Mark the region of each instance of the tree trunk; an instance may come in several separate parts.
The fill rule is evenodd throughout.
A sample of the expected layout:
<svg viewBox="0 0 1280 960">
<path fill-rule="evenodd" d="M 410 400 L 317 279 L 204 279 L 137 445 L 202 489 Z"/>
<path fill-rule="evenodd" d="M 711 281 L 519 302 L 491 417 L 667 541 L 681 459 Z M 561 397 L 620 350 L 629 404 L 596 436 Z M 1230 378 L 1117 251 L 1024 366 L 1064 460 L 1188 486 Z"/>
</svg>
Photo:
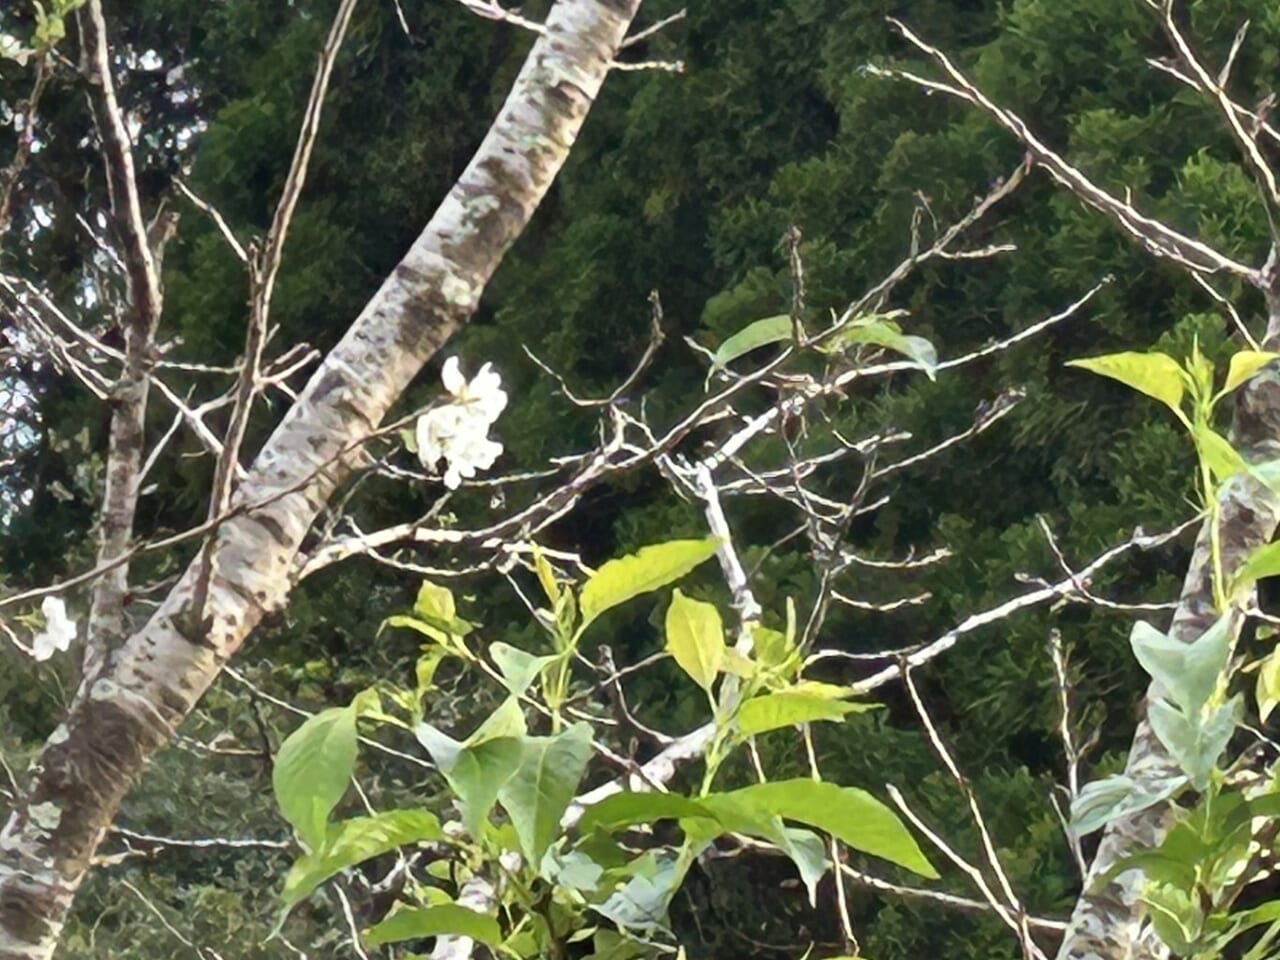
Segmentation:
<svg viewBox="0 0 1280 960">
<path fill-rule="evenodd" d="M 487 281 L 534 211 L 565 159 L 639 4 L 639 0 L 560 0 L 527 58 L 511 93 L 475 157 L 415 243 L 324 362 L 257 457 L 233 504 L 233 515 L 215 531 L 205 619 L 190 608 L 202 564 L 199 555 L 148 623 L 126 641 L 112 662 L 49 738 L 33 772 L 30 794 L 0 832 L 0 960 L 51 957 L 78 887 L 119 803 L 151 755 L 164 744 L 264 614 L 286 603 L 292 560 L 319 509 L 356 460 L 361 445 L 425 362 L 474 310 Z"/>
<path fill-rule="evenodd" d="M 1173 812 L 1166 803 L 1108 824 L 1059 951 L 1057 960 L 1161 960 L 1170 952 L 1144 921 L 1139 896 L 1144 877 L 1139 870 L 1126 871 L 1104 885 L 1097 880 L 1126 855 L 1156 847 L 1162 842 Z M 1224 576 L 1230 578 L 1254 550 L 1270 542 L 1280 522 L 1280 498 L 1272 490 L 1243 475 L 1230 482 L 1221 499 L 1221 544 Z M 1232 443 L 1247 461 L 1254 463 L 1280 458 L 1280 372 L 1274 364 L 1260 372 L 1240 390 L 1232 428 Z M 1197 639 L 1220 616 L 1213 602 L 1209 529 L 1207 523 L 1200 532 L 1169 633 L 1185 643 Z M 1177 767 L 1146 721 L 1146 705 L 1161 692 L 1152 685 L 1144 704 L 1143 717 L 1136 730 L 1124 773 L 1144 784 L 1177 773 Z M 1274 255 L 1263 270 L 1274 289 L 1268 297 L 1270 319 L 1263 349 L 1280 350 L 1280 294 L 1275 293 L 1276 267 Z M 1233 630 L 1238 634 L 1243 618 L 1238 618 Z"/>
</svg>

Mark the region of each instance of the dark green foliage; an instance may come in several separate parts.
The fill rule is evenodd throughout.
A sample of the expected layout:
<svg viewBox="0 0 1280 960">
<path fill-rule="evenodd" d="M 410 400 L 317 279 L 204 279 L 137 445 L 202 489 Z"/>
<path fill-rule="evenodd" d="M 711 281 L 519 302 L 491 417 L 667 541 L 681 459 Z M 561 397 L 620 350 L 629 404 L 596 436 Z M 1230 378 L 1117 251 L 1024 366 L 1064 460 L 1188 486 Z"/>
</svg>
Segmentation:
<svg viewBox="0 0 1280 960">
<path fill-rule="evenodd" d="M 559 183 L 491 287 L 478 320 L 452 344 L 473 365 L 492 359 L 517 398 L 496 428 L 508 451 L 503 467 L 532 466 L 591 445 L 595 420 L 572 407 L 522 352 L 528 347 L 584 395 L 604 395 L 626 374 L 648 341 L 649 289 L 661 292 L 668 339 L 644 385 L 650 417 L 667 422 L 689 407 L 705 371 L 680 336 L 713 347 L 748 322 L 786 310 L 791 294 L 782 235 L 792 223 L 803 230 L 808 306 L 815 317 L 843 307 L 906 255 L 917 194 L 928 196 L 926 224 L 948 222 L 1022 159 L 1019 148 L 973 111 L 860 70 L 867 61 L 908 63 L 930 74 L 881 19 L 891 11 L 955 57 L 996 101 L 1021 110 L 1037 131 L 1107 187 L 1131 189 L 1138 205 L 1242 258 L 1258 258 L 1268 233 L 1255 191 L 1211 109 L 1142 62 L 1168 50 L 1142 5 L 1104 0 L 1015 0 L 1011 3 L 859 0 L 707 1 L 642 54 L 687 57 L 688 74 L 617 74 L 611 79 Z M 874 601 L 928 590 L 930 603 L 887 615 L 837 609 L 823 639 L 860 652 L 923 642 L 1021 590 L 1017 575 L 1062 576 L 1034 518 L 1045 515 L 1070 559 L 1082 562 L 1140 526 L 1159 530 L 1187 516 L 1191 455 L 1168 413 L 1063 363 L 1070 358 L 1155 346 L 1182 357 L 1193 341 L 1219 359 L 1232 350 L 1230 326 L 1196 287 L 1140 250 L 1037 173 L 970 241 L 1017 244 L 1014 255 L 922 268 L 893 299 L 913 314 L 904 324 L 951 358 L 1057 312 L 1108 274 L 1115 278 L 1083 314 L 1045 336 L 934 382 L 910 375 L 826 411 L 852 437 L 889 423 L 914 435 L 891 458 L 968 428 L 978 403 L 1015 384 L 1028 398 L 997 428 L 897 481 L 893 503 L 853 529 L 856 549 L 885 559 L 947 546 L 950 561 L 907 576 L 856 567 L 839 589 Z M 439 3 L 409 10 L 413 39 L 400 32 L 390 3 L 363 7 L 339 65 L 324 129 L 274 301 L 280 341 L 330 347 L 425 221 L 483 134 L 526 45 L 519 33 Z M 1129 618 L 1072 607 L 1028 614 L 972 636 L 918 678 L 937 722 L 994 823 L 1005 868 L 1033 912 L 1064 916 L 1078 883 L 1048 799 L 1063 767 L 1046 634 L 1056 624 L 1071 647 L 1076 703 L 1104 736 L 1092 762 L 1108 766 L 1127 745 L 1142 675 L 1125 642 Z M 207 117 L 190 179 L 245 238 L 266 231 L 331 4 L 144 0 L 112 12 L 137 47 L 184 51 L 198 110 L 159 102 L 156 75 L 133 72 L 124 90 L 167 130 Z M 105 869 L 86 890 L 64 956 L 163 956 L 177 945 L 111 877 L 133 877 L 193 941 L 214 944 L 227 959 L 279 955 L 263 945 L 285 859 L 258 853 L 231 857 L 164 855 Z M 310 581 L 246 651 L 274 694 L 318 706 L 342 702 L 376 677 L 406 677 L 416 648 L 394 630 L 374 640 L 381 617 L 409 606 L 414 583 L 357 562 Z M 36 376 L 47 435 L 23 476 L 38 496 L 6 531 L 0 558 L 10 582 L 44 582 L 90 563 L 94 471 L 75 435 L 101 446 L 103 415 L 73 388 Z M 908 701 L 891 687 L 887 710 L 820 731 L 825 772 L 837 782 L 895 784 L 967 856 L 979 852 L 959 791 L 941 775 Z M 124 821 L 155 833 L 285 836 L 265 799 L 266 775 L 251 759 L 221 764 L 171 750 L 132 799 Z M 790 869 L 769 863 L 694 878 L 675 908 L 693 957 L 799 956 L 807 942 L 791 899 L 770 894 Z M 204 363 L 228 363 L 242 349 L 245 288 L 239 268 L 209 224 L 189 210 L 166 262 L 167 326 Z M 1017 945 L 994 919 L 854 891 L 855 917 L 869 957 L 1015 957 Z M 698 514 L 649 474 L 592 493 L 548 538 L 595 561 L 646 542 L 703 532 Z M 1254 22 L 1236 71 L 1243 103 L 1276 81 L 1280 15 L 1270 2 L 1189 4 L 1207 62 L 1220 63 L 1240 21 Z M 793 547 L 764 550 L 788 529 L 770 504 L 728 504 L 770 621 L 792 596 L 803 606 L 816 587 L 809 559 Z M 202 520 L 209 461 L 175 461 L 144 505 L 145 533 Z M 1135 601 L 1173 598 L 1186 557 L 1175 550 L 1115 567 L 1092 585 L 1101 594 Z M 698 722 L 702 706 L 663 664 L 628 687 L 640 714 L 679 730 Z M 48 669 L 37 689 L 6 668 L 0 686 L 18 737 L 29 743 L 50 727 L 58 694 Z M 38 158 L 39 172 L 62 185 L 61 210 L 89 206 L 102 191 L 69 132 Z M 620 663 L 656 650 L 661 611 L 643 601 L 600 624 Z M 437 492 L 376 481 L 356 512 L 367 526 L 419 516 Z M 207 738 L 229 727 L 241 745 L 261 736 L 242 702 L 215 695 L 189 731 Z M 477 581 L 475 604 L 518 645 L 528 617 L 508 589 Z M 73 269 L 71 236 L 54 232 L 27 255 L 30 269 L 57 287 Z M 290 922 L 316 956 L 337 955 L 340 919 L 322 906 Z M 765 741 L 764 764 L 779 777 L 807 773 L 791 733 L 774 733 Z M 61 88 L 50 99 L 51 123 L 74 132 L 81 98 Z M 148 158 L 159 200 L 175 161 L 159 147 Z M 281 397 L 255 421 L 249 445 L 259 444 L 283 408 Z M 745 940 L 729 933 L 761 908 L 764 933 Z M 829 479 L 833 496 L 854 485 L 853 468 Z M 413 770 L 379 778 L 422 791 Z M 483 517 L 485 499 L 461 499 L 460 514 Z M 433 384 L 406 398 L 405 411 L 434 394 Z M 12 78 L 0 72 L 0 99 L 13 102 Z M 829 680 L 856 679 L 855 669 L 835 667 Z M 1259 304 L 1232 290 L 1247 317 Z M 971 895 L 953 872 L 943 886 Z"/>
</svg>

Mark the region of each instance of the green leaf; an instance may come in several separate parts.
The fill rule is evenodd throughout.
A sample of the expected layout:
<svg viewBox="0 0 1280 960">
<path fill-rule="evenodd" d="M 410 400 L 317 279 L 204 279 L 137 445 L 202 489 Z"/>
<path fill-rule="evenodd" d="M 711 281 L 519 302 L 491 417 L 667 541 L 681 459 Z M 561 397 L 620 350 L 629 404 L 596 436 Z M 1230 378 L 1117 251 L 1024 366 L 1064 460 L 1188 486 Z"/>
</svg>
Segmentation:
<svg viewBox="0 0 1280 960">
<path fill-rule="evenodd" d="M 577 723 L 553 737 L 528 737 L 523 741 L 520 762 L 512 777 L 500 788 L 498 796 L 514 827 L 527 861 L 535 865 L 541 862 L 543 854 L 560 833 L 560 819 L 573 797 L 593 752 L 591 726 L 585 723 Z"/>
<path fill-rule="evenodd" d="M 1143 621 L 1135 622 L 1131 632 L 1131 645 L 1140 664 L 1174 702 L 1189 714 L 1198 712 L 1215 690 L 1228 658 L 1230 615 L 1223 615 L 1205 633 L 1190 643 L 1183 643 L 1160 632 Z"/>
<path fill-rule="evenodd" d="M 1198 790 L 1204 790 L 1238 723 L 1242 710 L 1242 701 L 1238 696 L 1220 706 L 1206 718 L 1201 719 L 1198 711 L 1190 715 L 1167 701 L 1157 700 L 1148 705 L 1148 718 L 1154 733 L 1183 771 L 1190 777 L 1192 785 Z"/>
<path fill-rule="evenodd" d="M 495 918 L 469 909 L 458 904 L 445 904 L 422 908 L 415 907 L 400 909 L 372 928 L 365 935 L 366 942 L 371 946 L 444 935 L 463 936 L 496 948 L 503 940 L 500 926 Z"/>
<path fill-rule="evenodd" d="M 613 831 L 630 827 L 638 823 L 652 823 L 662 819 L 711 818 L 715 816 L 709 809 L 698 802 L 678 794 L 651 792 L 621 792 L 612 795 L 586 809 L 579 823 L 581 834 L 587 835 L 597 828 Z"/>
<path fill-rule="evenodd" d="M 325 844 L 321 849 L 297 860 L 288 873 L 284 886 L 283 897 L 287 909 L 304 899 L 321 884 L 339 872 L 387 852 L 409 844 L 439 839 L 442 835 L 439 822 L 435 816 L 425 810 L 397 810 L 371 816 L 355 818 L 335 825 L 331 828 Z"/>
<path fill-rule="evenodd" d="M 758 784 L 722 794 L 713 794 L 700 801 L 720 817 L 722 808 L 730 816 L 745 810 L 764 817 L 775 816 L 795 821 L 824 831 L 857 850 L 890 861 L 928 878 L 937 878 L 938 874 L 924 856 L 914 838 L 893 811 L 865 791 L 807 779 L 794 779 Z"/>
<path fill-rule="evenodd" d="M 849 713 L 860 712 L 873 708 L 874 704 L 852 703 L 802 692 L 785 691 L 752 698 L 741 705 L 737 718 L 739 733 L 745 737 L 788 726 L 821 721 L 840 721 Z"/>
<path fill-rule="evenodd" d="M 554 656 L 537 656 L 502 642 L 495 642 L 488 647 L 490 655 L 503 677 L 505 685 L 513 697 L 521 697 L 547 666 L 556 662 L 558 658 Z"/>
<path fill-rule="evenodd" d="M 914 361 L 927 375 L 931 380 L 935 379 L 938 362 L 936 350 L 931 342 L 922 337 L 904 334 L 896 323 L 881 319 L 872 319 L 849 327 L 834 338 L 833 343 L 837 348 L 853 344 L 864 344 L 884 347 L 903 355 Z"/>
<path fill-rule="evenodd" d="M 1111 821 L 1152 807 L 1171 798 L 1187 785 L 1188 777 L 1180 774 L 1172 777 L 1164 777 L 1145 784 L 1125 775 L 1115 775 L 1088 783 L 1081 790 L 1071 807 L 1071 828 L 1077 835 L 1084 836 L 1101 828 Z"/>
<path fill-rule="evenodd" d="M 1263 546 L 1254 551 L 1238 571 L 1235 578 L 1235 590 L 1250 588 L 1257 580 L 1280 575 L 1280 540 Z"/>
<path fill-rule="evenodd" d="M 789 315 L 778 315 L 750 323 L 740 331 L 726 339 L 715 352 L 713 360 L 713 369 L 722 369 L 735 360 L 763 346 L 793 340 L 793 323 Z"/>
<path fill-rule="evenodd" d="M 328 816 L 346 792 L 355 764 L 357 752 L 356 712 L 349 707 L 325 710 L 308 719 L 284 741 L 277 755 L 273 770 L 273 789 L 282 814 L 310 849 L 318 851 L 324 842 Z"/>
<path fill-rule="evenodd" d="M 1255 688 L 1255 696 L 1258 707 L 1260 720 L 1265 723 L 1270 714 L 1280 702 L 1280 647 L 1276 647 L 1265 659 L 1259 667 Z"/>
<path fill-rule="evenodd" d="M 424 722 L 417 729 L 418 740 L 425 746 L 456 796 L 462 813 L 463 822 L 472 837 L 479 839 L 500 790 L 516 772 L 523 754 L 523 740 L 515 737 L 494 737 L 471 744 L 461 744 Z"/>
<path fill-rule="evenodd" d="M 671 898 L 680 886 L 688 867 L 688 860 L 677 857 L 665 851 L 651 851 L 638 858 L 633 865 L 634 875 L 602 904 L 592 908 L 621 927 L 650 930 L 663 924 Z"/>
<path fill-rule="evenodd" d="M 1165 354 L 1157 352 L 1147 353 L 1123 352 L 1095 358 L 1070 361 L 1067 366 L 1078 367 L 1119 381 L 1134 389 L 1163 402 L 1181 416 L 1181 404 L 1184 388 L 1181 368 L 1173 358 Z"/>
<path fill-rule="evenodd" d="M 1222 391 L 1223 395 L 1235 389 L 1250 378 L 1271 360 L 1280 358 L 1280 353 L 1261 351 L 1244 350 L 1236 353 L 1231 357 L 1227 379 Z"/>
<path fill-rule="evenodd" d="M 1243 458 L 1226 439 L 1207 426 L 1199 425 L 1196 429 L 1194 435 L 1199 453 L 1217 481 L 1221 482 L 1234 475 L 1247 469 L 1247 465 Z"/>
<path fill-rule="evenodd" d="M 723 663 L 725 648 L 724 632 L 720 616 L 714 605 L 689 598 L 676 588 L 665 619 L 666 648 L 681 668 L 703 689 L 710 691 Z"/>
<path fill-rule="evenodd" d="M 816 908 L 818 883 L 826 872 L 828 866 L 826 845 L 820 836 L 808 830 L 797 828 L 782 828 L 782 849 L 795 865 L 808 894 L 810 906 Z"/>
<path fill-rule="evenodd" d="M 634 554 L 607 562 L 588 580 L 582 589 L 579 603 L 583 628 L 607 610 L 635 597 L 662 587 L 679 579 L 715 554 L 718 541 L 714 538 L 691 540 L 676 540 L 644 547 Z"/>
</svg>

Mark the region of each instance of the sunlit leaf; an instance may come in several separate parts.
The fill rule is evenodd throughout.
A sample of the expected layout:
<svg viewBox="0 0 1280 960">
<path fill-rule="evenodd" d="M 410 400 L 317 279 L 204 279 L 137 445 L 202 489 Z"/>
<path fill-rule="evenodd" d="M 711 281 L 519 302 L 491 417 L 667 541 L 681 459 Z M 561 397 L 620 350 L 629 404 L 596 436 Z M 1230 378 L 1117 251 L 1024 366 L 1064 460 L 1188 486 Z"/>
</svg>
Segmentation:
<svg viewBox="0 0 1280 960">
<path fill-rule="evenodd" d="M 676 588 L 667 612 L 665 624 L 666 648 L 681 668 L 704 690 L 710 690 L 722 666 L 725 649 L 724 633 L 720 616 L 714 605 L 689 598 Z"/>
<path fill-rule="evenodd" d="M 1228 375 L 1222 393 L 1228 393 L 1235 389 L 1250 378 L 1264 366 L 1273 359 L 1280 358 L 1280 353 L 1261 351 L 1243 350 L 1234 354 L 1230 360 Z"/>
<path fill-rule="evenodd" d="M 848 714 L 872 708 L 873 704 L 853 703 L 804 692 L 783 691 L 752 698 L 741 705 L 737 718 L 739 733 L 745 737 L 788 726 L 821 721 L 840 721 Z"/>
<path fill-rule="evenodd" d="M 1181 368 L 1173 358 L 1163 353 L 1124 352 L 1094 358 L 1069 361 L 1067 365 L 1087 370 L 1119 381 L 1132 388 L 1159 400 L 1180 414 L 1184 385 Z"/>
<path fill-rule="evenodd" d="M 584 627 L 605 611 L 635 597 L 674 582 L 714 555 L 717 547 L 716 538 L 676 540 L 644 547 L 634 554 L 607 562 L 587 581 L 581 592 L 579 606 Z"/>
</svg>

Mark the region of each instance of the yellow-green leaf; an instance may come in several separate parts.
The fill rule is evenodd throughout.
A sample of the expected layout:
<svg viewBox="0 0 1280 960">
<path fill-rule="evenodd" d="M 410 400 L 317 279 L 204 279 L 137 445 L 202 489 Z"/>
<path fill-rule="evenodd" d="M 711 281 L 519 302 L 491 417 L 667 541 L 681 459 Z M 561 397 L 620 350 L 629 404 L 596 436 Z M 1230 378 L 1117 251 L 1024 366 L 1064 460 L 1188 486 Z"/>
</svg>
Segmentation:
<svg viewBox="0 0 1280 960">
<path fill-rule="evenodd" d="M 722 621 L 714 605 L 691 599 L 676 588 L 666 618 L 666 647 L 681 668 L 703 689 L 710 690 L 724 662 L 725 644 Z"/>
<path fill-rule="evenodd" d="M 1280 541 L 1262 546 L 1254 552 L 1236 574 L 1235 581 L 1235 590 L 1248 589 L 1255 581 L 1268 577 L 1280 575 Z"/>
<path fill-rule="evenodd" d="M 1278 647 L 1263 661 L 1258 672 L 1255 691 L 1260 720 L 1265 723 L 1270 713 L 1280 702 L 1280 647 Z"/>
<path fill-rule="evenodd" d="M 716 538 L 676 540 L 644 547 L 634 554 L 607 562 L 589 579 L 582 589 L 579 602 L 583 628 L 605 611 L 635 597 L 674 582 L 714 555 L 717 545 Z"/>
<path fill-rule="evenodd" d="M 872 704 L 848 702 L 808 693 L 785 691 L 752 698 L 741 705 L 737 719 L 740 734 L 745 737 L 788 726 L 821 721 L 840 721 L 849 713 L 862 711 L 872 708 Z"/>
<path fill-rule="evenodd" d="M 1195 438 L 1200 455 L 1207 464 L 1215 480 L 1220 482 L 1246 469 L 1247 465 L 1241 456 L 1225 438 L 1206 426 L 1198 426 L 1195 433 Z"/>
<path fill-rule="evenodd" d="M 1184 390 L 1184 385 L 1181 367 L 1171 356 L 1157 352 L 1147 353 L 1123 352 L 1100 357 L 1070 361 L 1067 365 L 1087 370 L 1116 380 L 1164 403 L 1177 413 L 1181 414 L 1181 402 Z"/>
<path fill-rule="evenodd" d="M 1263 351 L 1243 350 L 1231 356 L 1227 379 L 1222 392 L 1226 394 L 1235 389 L 1250 378 L 1260 369 L 1273 359 L 1280 358 L 1280 353 Z"/>
</svg>

